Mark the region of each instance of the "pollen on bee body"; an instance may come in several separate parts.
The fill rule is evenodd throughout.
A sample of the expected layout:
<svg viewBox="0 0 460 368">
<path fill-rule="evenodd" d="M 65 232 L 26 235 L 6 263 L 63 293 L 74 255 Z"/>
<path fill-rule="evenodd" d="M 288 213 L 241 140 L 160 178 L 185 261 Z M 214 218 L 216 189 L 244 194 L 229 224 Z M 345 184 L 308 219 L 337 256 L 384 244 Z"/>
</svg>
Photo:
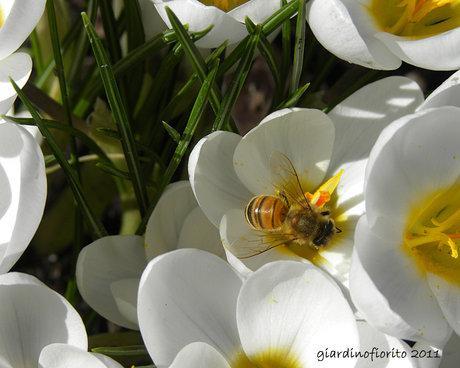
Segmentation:
<svg viewBox="0 0 460 368">
<path fill-rule="evenodd" d="M 417 204 L 409 214 L 404 236 L 404 240 L 403 249 L 414 261 L 417 267 L 423 274 L 432 273 L 460 286 L 460 259 L 459 255 L 460 237 L 460 183 L 450 188 L 437 191 L 429 195 Z"/>
<path fill-rule="evenodd" d="M 249 1 L 250 0 L 198 0 L 202 3 L 209 6 L 214 6 L 226 12 L 227 12 Z"/>
<path fill-rule="evenodd" d="M 384 31 L 395 35 L 413 38 L 422 38 L 436 35 L 451 30 L 460 26 L 460 0 L 372 0 L 368 6 L 368 10 L 378 27 Z"/>
</svg>

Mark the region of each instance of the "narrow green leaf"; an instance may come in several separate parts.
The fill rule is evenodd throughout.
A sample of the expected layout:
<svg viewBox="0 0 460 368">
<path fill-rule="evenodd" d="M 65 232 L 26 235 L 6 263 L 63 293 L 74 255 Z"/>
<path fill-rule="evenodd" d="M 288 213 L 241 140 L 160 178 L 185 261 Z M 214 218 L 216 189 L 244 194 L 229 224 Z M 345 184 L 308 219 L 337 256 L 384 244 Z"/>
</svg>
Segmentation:
<svg viewBox="0 0 460 368">
<path fill-rule="evenodd" d="M 266 37 L 273 33 L 276 29 L 280 27 L 283 23 L 285 21 L 295 14 L 298 10 L 298 0 L 291 0 L 287 5 L 283 6 L 277 11 L 264 21 L 261 26 L 262 27 L 262 31 Z M 246 49 L 249 36 L 248 36 L 238 44 L 235 48 L 226 58 L 222 63 L 218 75 L 218 77 L 224 74 L 233 67 L 242 56 Z"/>
<path fill-rule="evenodd" d="M 281 68 L 282 80 L 287 80 L 289 74 L 291 55 L 291 21 L 288 17 L 282 24 L 282 64 Z M 287 5 L 287 0 L 282 0 L 283 7 Z"/>
<path fill-rule="evenodd" d="M 34 63 L 35 68 L 38 75 L 41 75 L 45 69 L 43 61 L 42 48 L 36 30 L 34 30 L 30 35 L 30 39 L 32 52 Z"/>
<path fill-rule="evenodd" d="M 56 141 L 44 123 L 40 115 L 27 97 L 12 79 L 9 79 L 20 99 L 28 109 L 41 133 L 45 137 L 48 144 L 64 172 L 81 211 L 89 227 L 96 238 L 106 237 L 107 233 L 104 227 L 100 221 L 94 214 L 84 194 L 78 179 L 77 178 L 74 171 L 65 158 Z"/>
<path fill-rule="evenodd" d="M 82 13 L 83 22 L 92 46 L 95 57 L 99 68 L 110 106 L 122 140 L 123 149 L 126 159 L 127 164 L 133 184 L 134 189 L 141 214 L 145 213 L 148 206 L 148 198 L 145 184 L 141 173 L 139 159 L 135 145 L 134 136 L 128 118 L 127 112 L 116 82 L 112 67 L 109 61 L 108 56 L 87 15 Z"/>
<path fill-rule="evenodd" d="M 294 15 L 299 9 L 298 0 L 291 0 L 288 4 L 284 5 L 264 21 L 262 25 L 262 29 L 263 33 L 267 36 L 272 33 L 282 25 L 284 21 L 285 21 Z"/>
<path fill-rule="evenodd" d="M 117 140 L 121 140 L 121 138 L 119 132 L 116 130 L 108 128 L 97 128 L 96 131 L 110 138 L 116 139 Z"/>
<path fill-rule="evenodd" d="M 76 19 L 70 27 L 62 42 L 61 49 L 63 56 L 71 49 L 70 46 L 75 40 L 78 37 L 79 31 L 82 27 L 81 26 L 81 22 Z M 37 75 L 35 82 L 36 87 L 42 88 L 48 79 L 53 73 L 55 66 L 55 59 L 51 57 L 51 59 L 43 68 L 43 72 Z"/>
<path fill-rule="evenodd" d="M 173 28 L 177 35 L 179 41 L 183 47 L 186 54 L 190 60 L 201 81 L 204 82 L 208 74 L 208 69 L 204 60 L 193 41 L 180 21 L 170 8 L 166 6 L 166 12 Z M 211 87 L 210 102 L 215 113 L 217 114 L 220 108 L 220 103 L 221 97 L 216 85 Z"/>
<path fill-rule="evenodd" d="M 141 356 L 147 355 L 148 357 L 148 352 L 144 345 L 136 345 L 134 346 L 112 347 L 103 347 L 93 348 L 91 352 L 107 355 L 113 357 L 123 357 L 136 356 L 143 355 Z"/>
<path fill-rule="evenodd" d="M 66 117 L 67 123 L 70 127 L 73 127 L 72 112 L 70 106 L 65 74 L 58 31 L 54 4 L 53 0 L 47 0 L 46 5 L 48 22 L 50 30 L 54 58 L 56 63 L 56 72 L 58 77 L 61 95 Z M 78 164 L 76 142 L 72 135 L 70 139 L 71 157 L 72 165 L 76 171 L 78 179 L 80 177 L 79 168 Z"/>
<path fill-rule="evenodd" d="M 292 96 L 299 87 L 300 81 L 303 68 L 305 47 L 306 14 L 306 0 L 298 0 L 298 10 L 296 26 L 295 46 L 294 53 L 294 60 L 290 86 L 289 90 Z"/>
<path fill-rule="evenodd" d="M 311 83 L 307 83 L 301 87 L 296 91 L 285 101 L 280 104 L 276 109 L 290 108 L 291 107 L 295 106 L 309 88 Z"/>
<path fill-rule="evenodd" d="M 213 131 L 220 130 L 228 124 L 232 109 L 242 89 L 251 68 L 255 50 L 260 40 L 261 27 L 259 27 L 256 33 L 251 35 L 244 54 L 239 63 L 233 80 L 228 90 L 223 99 L 221 107 L 213 125 Z M 249 23 L 251 22 L 247 17 L 246 22 Z M 249 29 L 252 26 L 248 26 Z"/>
<path fill-rule="evenodd" d="M 102 20 L 104 31 L 106 37 L 109 53 L 111 57 L 112 62 L 114 63 L 121 59 L 122 55 L 117 29 L 116 19 L 113 11 L 112 4 L 112 0 L 100 0 L 100 12 Z"/>
<path fill-rule="evenodd" d="M 179 143 L 181 138 L 179 132 L 164 121 L 162 121 L 163 126 L 169 135 L 173 140 L 175 143 Z"/>
<path fill-rule="evenodd" d="M 191 112 L 183 133 L 170 162 L 163 176 L 160 187 L 150 205 L 146 215 L 144 216 L 140 225 L 137 231 L 137 234 L 143 234 L 147 223 L 163 191 L 170 182 L 184 156 L 191 141 L 196 131 L 198 124 L 205 109 L 210 96 L 212 87 L 214 83 L 219 67 L 219 61 L 217 60 L 211 71 L 203 83 Z"/>
<path fill-rule="evenodd" d="M 120 178 L 124 180 L 131 180 L 129 173 L 123 170 L 117 168 L 111 164 L 109 164 L 105 162 L 97 162 L 95 166 L 102 170 L 110 175 Z"/>
<path fill-rule="evenodd" d="M 82 28 L 79 34 L 78 39 L 76 43 L 75 50 L 75 54 L 72 61 L 68 75 L 69 85 L 74 85 L 78 79 L 81 74 L 81 71 L 84 64 L 84 60 L 86 57 L 89 46 L 88 38 L 86 36 L 84 29 Z M 96 19 L 98 6 L 98 0 L 89 0 L 87 5 L 88 11 L 91 21 L 93 21 Z"/>
<path fill-rule="evenodd" d="M 273 48 L 271 44 L 263 33 L 259 31 L 259 36 L 258 34 L 259 39 L 258 48 L 262 55 L 266 61 L 271 71 L 276 83 L 277 87 L 279 87 L 281 83 L 281 73 L 276 60 L 274 53 Z M 246 22 L 248 28 L 249 34 L 257 34 L 258 30 L 257 26 L 247 17 Z"/>
<path fill-rule="evenodd" d="M 191 102 L 191 100 L 195 98 L 195 95 L 192 93 L 193 89 L 199 78 L 197 73 L 195 72 L 184 85 L 180 88 L 176 94 L 170 101 L 163 110 L 162 116 L 172 118 L 176 117 L 182 113 L 187 109 Z M 220 46 L 213 51 L 206 59 L 206 63 L 208 67 L 214 64 L 216 60 L 220 58 L 225 51 L 227 47 L 227 43 L 225 42 Z"/>
</svg>

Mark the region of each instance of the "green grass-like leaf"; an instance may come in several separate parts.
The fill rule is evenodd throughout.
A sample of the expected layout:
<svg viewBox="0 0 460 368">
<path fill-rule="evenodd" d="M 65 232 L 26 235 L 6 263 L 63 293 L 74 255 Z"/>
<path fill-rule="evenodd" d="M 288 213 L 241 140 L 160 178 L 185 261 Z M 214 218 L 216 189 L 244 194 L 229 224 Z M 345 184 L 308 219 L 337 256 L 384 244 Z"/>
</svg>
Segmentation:
<svg viewBox="0 0 460 368">
<path fill-rule="evenodd" d="M 213 131 L 220 130 L 228 125 L 232 109 L 242 89 L 251 68 L 255 50 L 260 41 L 261 27 L 257 27 L 258 28 L 250 37 L 243 55 L 237 67 L 234 78 L 228 90 L 223 99 L 221 107 L 218 113 L 213 126 Z M 257 28 L 256 27 L 247 17 L 246 23 L 252 25 L 247 25 L 248 29 Z"/>
<path fill-rule="evenodd" d="M 294 53 L 294 59 L 290 87 L 289 91 L 292 96 L 295 92 L 299 87 L 304 61 L 305 45 L 306 15 L 306 0 L 298 0 L 298 10 L 296 26 L 295 46 Z"/>
<path fill-rule="evenodd" d="M 203 84 L 208 74 L 208 69 L 206 63 L 186 30 L 180 21 L 170 8 L 166 6 L 166 12 L 173 28 L 175 31 L 179 41 L 183 47 L 185 52 L 195 69 L 195 70 Z M 221 99 L 220 93 L 216 86 L 212 86 L 210 94 L 210 103 L 216 115 L 220 109 Z"/>
<path fill-rule="evenodd" d="M 140 234 L 144 233 L 146 225 L 152 212 L 161 196 L 162 192 L 170 182 L 184 156 L 191 141 L 196 131 L 198 124 L 210 98 L 211 90 L 215 80 L 219 66 L 219 61 L 217 60 L 211 71 L 203 83 L 191 112 L 185 128 L 178 143 L 172 158 L 163 176 L 160 187 L 151 203 L 146 216 L 144 216 L 136 234 Z"/>
<path fill-rule="evenodd" d="M 148 207 L 148 200 L 146 187 L 142 175 L 137 151 L 135 145 L 135 141 L 124 102 L 122 98 L 116 82 L 114 73 L 107 54 L 88 17 L 85 13 L 82 13 L 82 19 L 93 49 L 94 54 L 96 59 L 112 113 L 122 139 L 122 144 L 129 172 L 131 176 L 134 189 L 141 214 L 145 214 Z"/>
<path fill-rule="evenodd" d="M 96 238 L 100 238 L 106 236 L 107 232 L 99 219 L 94 214 L 85 196 L 79 181 L 74 171 L 66 159 L 63 152 L 59 148 L 58 144 L 51 133 L 38 112 L 27 97 L 12 79 L 9 79 L 19 97 L 31 114 L 35 122 L 41 133 L 45 138 L 50 148 L 64 172 L 74 195 L 76 201 L 89 227 Z"/>
</svg>

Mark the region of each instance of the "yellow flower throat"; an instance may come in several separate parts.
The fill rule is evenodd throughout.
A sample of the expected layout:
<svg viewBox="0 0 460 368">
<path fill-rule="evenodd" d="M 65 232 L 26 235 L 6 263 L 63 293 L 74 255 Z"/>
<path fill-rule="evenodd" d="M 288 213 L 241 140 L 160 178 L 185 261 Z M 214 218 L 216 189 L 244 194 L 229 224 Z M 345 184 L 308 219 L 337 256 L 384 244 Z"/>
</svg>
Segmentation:
<svg viewBox="0 0 460 368">
<path fill-rule="evenodd" d="M 4 16 L 3 11 L 1 7 L 0 5 L 0 27 L 1 29 L 4 23 Z"/>
<path fill-rule="evenodd" d="M 244 353 L 239 353 L 236 357 L 231 364 L 231 368 L 302 368 L 302 367 L 297 358 L 293 356 L 289 349 L 275 349 L 271 348 L 249 359 Z"/>
<path fill-rule="evenodd" d="M 460 237 L 460 183 L 451 188 L 433 193 L 418 205 L 416 209 L 411 212 L 404 236 L 404 246 L 407 253 L 412 256 L 420 270 L 425 273 L 430 272 L 442 277 L 449 281 L 460 285 L 460 259 L 459 255 Z"/>
<path fill-rule="evenodd" d="M 210 6 L 214 6 L 226 12 L 231 10 L 247 2 L 249 0 L 199 0 L 204 4 Z"/>
<path fill-rule="evenodd" d="M 372 0 L 368 10 L 380 29 L 383 31 L 396 35 L 414 38 L 422 38 L 436 35 L 450 30 L 460 26 L 460 0 Z"/>
</svg>

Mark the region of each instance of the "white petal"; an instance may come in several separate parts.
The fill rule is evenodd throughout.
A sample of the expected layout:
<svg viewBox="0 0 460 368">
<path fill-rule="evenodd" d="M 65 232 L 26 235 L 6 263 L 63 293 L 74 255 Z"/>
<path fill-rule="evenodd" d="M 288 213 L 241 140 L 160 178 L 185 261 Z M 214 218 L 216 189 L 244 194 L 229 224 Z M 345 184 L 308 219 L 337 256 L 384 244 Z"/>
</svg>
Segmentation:
<svg viewBox="0 0 460 368">
<path fill-rule="evenodd" d="M 122 366 L 113 360 L 107 357 L 104 358 L 108 360 L 108 364 L 104 364 L 96 355 L 70 345 L 62 344 L 52 344 L 45 347 L 40 354 L 39 363 L 40 368 L 79 368 L 83 367 L 92 368 L 122 368 Z"/>
<path fill-rule="evenodd" d="M 455 72 L 426 98 L 425 102 L 420 106 L 418 110 L 446 106 L 453 106 L 460 107 L 460 102 L 458 101 L 458 97 L 460 94 L 460 72 Z"/>
<path fill-rule="evenodd" d="M 456 182 L 460 176 L 460 164 L 457 158 L 460 157 L 460 146 L 457 139 L 460 134 L 460 125 L 458 121 L 459 108 L 451 107 L 443 107 L 435 109 L 424 110 L 397 120 L 383 131 L 372 151 L 367 169 L 366 208 L 369 223 L 375 230 L 382 229 L 381 236 L 398 238 L 401 233 L 410 209 L 427 195 L 441 188 L 445 188 Z"/>
<path fill-rule="evenodd" d="M 17 53 L 13 54 L 4 59 L 0 59 L 0 114 L 5 114 L 12 106 L 17 96 L 15 91 L 10 81 L 11 77 L 20 88 L 23 88 L 29 78 L 32 71 L 32 61 L 29 55 L 21 52 Z"/>
<path fill-rule="evenodd" d="M 181 350 L 174 360 L 174 361 L 169 368 L 230 368 L 230 367 L 225 359 L 216 349 L 209 345 L 201 342 L 197 342 L 188 345 Z"/>
<path fill-rule="evenodd" d="M 3 25 L 0 29 L 0 59 L 3 59 L 18 49 L 24 42 L 36 26 L 44 11 L 46 0 L 13 0 L 2 6 L 3 11 L 7 10 L 6 14 L 6 18 Z"/>
<path fill-rule="evenodd" d="M 209 253 L 193 249 L 181 249 L 158 257 L 150 262 L 142 277 L 139 290 L 138 307 L 138 318 L 143 339 L 151 357 L 156 364 L 161 366 L 170 364 L 182 348 L 192 342 L 204 342 L 212 346 L 225 355 L 232 355 L 240 346 L 236 322 L 236 299 L 241 286 L 241 281 L 237 275 L 225 261 Z"/>
<path fill-rule="evenodd" d="M 432 291 L 436 298 L 443 312 L 446 319 L 457 334 L 460 334 L 460 287 L 434 274 L 429 273 L 427 276 L 428 282 Z"/>
<path fill-rule="evenodd" d="M 454 70 L 460 68 L 460 52 L 458 52 L 458 46 L 460 39 L 460 29 L 456 28 L 452 30 L 430 37 L 418 39 L 413 39 L 397 36 L 383 32 L 375 34 L 375 37 L 380 40 L 397 56 L 407 63 L 423 68 L 434 70 Z"/>
<path fill-rule="evenodd" d="M 415 110 L 424 100 L 423 93 L 417 83 L 405 77 L 392 76 L 367 85 L 356 92 L 335 107 L 329 114 L 335 126 L 335 139 L 333 156 L 330 168 L 330 172 L 336 171 L 342 163 L 359 161 L 363 159 L 367 159 L 373 146 L 381 132 L 388 124 L 401 117 L 415 112 Z"/>
<path fill-rule="evenodd" d="M 187 217 L 197 205 L 197 203 L 190 185 L 189 181 L 180 181 L 169 185 L 161 197 L 148 222 L 145 235 L 146 251 L 147 255 L 151 259 L 166 252 L 177 249 L 179 239 L 181 230 Z"/>
<path fill-rule="evenodd" d="M 442 357 L 441 361 L 440 368 L 457 368 L 460 360 L 460 336 L 454 333 L 442 351 Z"/>
<path fill-rule="evenodd" d="M 396 337 L 415 341 L 423 339 L 437 346 L 441 346 L 449 337 L 451 330 L 425 279 L 419 273 L 414 264 L 402 250 L 402 245 L 398 247 L 393 244 L 393 239 L 383 239 L 378 237 L 369 230 L 365 215 L 360 220 L 356 229 L 355 245 L 350 276 L 350 289 L 352 300 L 359 311 L 371 325 L 383 332 Z"/>
<path fill-rule="evenodd" d="M 23 128 L 11 123 L 1 123 L 0 128 L 0 188 L 3 188 L 0 192 L 0 274 L 7 272 L 17 261 L 29 244 L 41 220 L 46 200 L 46 179 L 44 159 L 40 148 L 32 136 Z"/>
<path fill-rule="evenodd" d="M 83 322 L 78 314 L 68 302 L 61 296 L 30 276 L 20 274 L 6 275 L 0 276 L 0 330 L 0 361 L 4 367 L 21 367 L 28 368 L 36 367 L 41 350 L 46 346 L 52 343 L 66 343 L 82 349 L 87 349 L 87 337 Z"/>
<path fill-rule="evenodd" d="M 136 278 L 134 279 L 125 279 L 116 281 L 111 284 L 110 287 L 117 306 L 121 314 L 129 321 L 134 325 L 138 326 L 137 315 L 137 300 L 138 290 L 140 279 Z"/>
<path fill-rule="evenodd" d="M 292 162 L 300 177 L 307 181 L 311 188 L 303 188 L 312 190 L 318 186 L 323 180 L 332 152 L 334 137 L 334 127 L 327 115 L 318 110 L 308 109 L 297 109 L 281 114 L 277 112 L 266 118 L 264 123 L 256 127 L 246 134 L 236 148 L 234 156 L 234 165 L 237 175 L 247 188 L 255 195 L 264 194 L 273 194 L 274 190 L 273 183 L 270 160 L 274 152 L 279 152 L 287 156 Z"/>
<path fill-rule="evenodd" d="M 318 362 L 317 352 L 326 348 L 340 350 L 348 348 L 359 349 L 358 334 L 353 314 L 346 300 L 335 283 L 315 266 L 289 261 L 272 262 L 263 267 L 250 276 L 241 289 L 237 307 L 238 325 L 243 348 L 250 358 L 272 351 L 281 351 L 280 359 L 297 359 L 299 366 L 312 367 L 354 367 L 356 361 L 352 359 L 343 359 Z"/>
<path fill-rule="evenodd" d="M 418 359 L 411 358 L 412 352 L 409 345 L 393 337 L 384 334 L 373 328 L 367 323 L 363 321 L 357 321 L 361 346 L 361 352 L 375 353 L 375 356 L 371 357 L 360 357 L 355 368 L 366 368 L 370 367 L 383 368 L 418 368 Z M 400 355 L 407 354 L 404 358 Z M 392 355 L 386 356 L 385 354 L 389 353 Z"/>
<path fill-rule="evenodd" d="M 198 1 L 190 0 L 173 0 L 169 1 L 161 0 L 156 0 L 155 5 L 160 15 L 167 25 L 171 26 L 165 10 L 165 4 L 172 10 L 183 24 L 188 24 L 190 31 L 204 31 L 208 26 L 213 25 L 213 29 L 204 37 L 197 42 L 196 45 L 203 48 L 214 48 L 226 41 L 230 44 L 236 43 L 244 38 L 247 34 L 245 26 L 227 13 L 213 6 L 206 6 Z"/>
<path fill-rule="evenodd" d="M 201 208 L 197 206 L 190 213 L 185 220 L 185 221 L 181 230 L 178 242 L 178 248 L 192 248 L 204 250 L 212 253 L 224 259 L 225 259 L 225 250 L 222 244 L 218 229 L 210 222 L 201 209 Z"/>
<path fill-rule="evenodd" d="M 458 360 L 447 362 L 450 360 L 444 357 L 445 353 L 446 352 L 438 348 L 434 348 L 427 343 L 422 341 L 418 341 L 412 348 L 412 350 L 418 357 L 417 361 L 418 363 L 418 368 L 456 368 L 457 366 Z M 453 339 L 452 336 L 446 346 L 448 346 Z M 455 364 L 451 364 L 454 362 L 455 361 Z M 421 358 L 420 356 L 425 356 Z M 452 355 L 455 357 L 455 354 Z"/>
<path fill-rule="evenodd" d="M 84 300 L 95 310 L 105 318 L 121 326 L 133 329 L 138 329 L 137 325 L 132 323 L 129 319 L 125 318 L 118 308 L 110 287 L 113 282 L 126 279 L 139 279 L 147 263 L 144 252 L 143 242 L 143 238 L 138 236 L 108 236 L 100 239 L 85 247 L 80 253 L 77 263 L 76 275 L 78 288 Z"/>
<path fill-rule="evenodd" d="M 250 0 L 235 8 L 227 13 L 240 22 L 244 23 L 246 17 L 249 17 L 254 23 L 258 24 L 263 22 L 280 8 L 281 2 L 277 0 Z"/>
<path fill-rule="evenodd" d="M 364 6 L 358 1 L 328 0 L 313 0 L 308 3 L 307 18 L 308 22 L 314 34 L 320 43 L 333 54 L 344 60 L 369 68 L 385 70 L 397 69 L 401 65 L 401 61 L 391 53 L 385 45 L 374 37 L 375 27 Z"/>
<path fill-rule="evenodd" d="M 109 357 L 102 354 L 96 353 L 92 353 L 92 355 L 102 362 L 107 368 L 122 368 L 118 362 Z"/>
<path fill-rule="evenodd" d="M 240 181 L 235 172 L 233 164 L 233 159 L 235 148 L 242 138 L 238 135 L 233 133 L 219 131 L 211 134 L 200 140 L 191 153 L 188 168 L 191 184 L 197 200 L 204 213 L 213 224 L 218 227 L 222 217 L 229 209 L 236 208 L 243 208 L 252 196 Z"/>
</svg>

